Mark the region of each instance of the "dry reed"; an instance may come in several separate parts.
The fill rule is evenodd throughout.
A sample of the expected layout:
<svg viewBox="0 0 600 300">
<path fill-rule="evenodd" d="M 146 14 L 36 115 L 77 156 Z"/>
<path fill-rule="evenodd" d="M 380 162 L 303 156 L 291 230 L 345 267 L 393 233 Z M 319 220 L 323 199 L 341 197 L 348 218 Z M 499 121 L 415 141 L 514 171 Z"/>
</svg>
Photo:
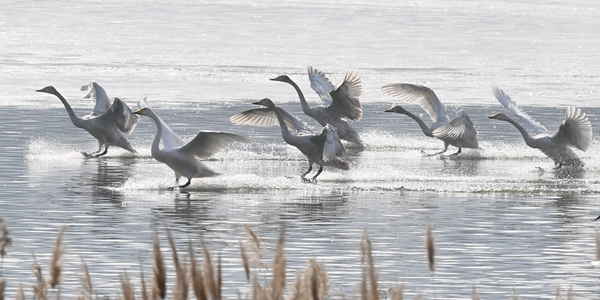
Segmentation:
<svg viewBox="0 0 600 300">
<path fill-rule="evenodd" d="M 141 289 L 142 289 L 141 292 L 142 300 L 149 300 L 148 295 L 147 289 L 145 281 L 145 277 L 144 274 L 143 269 L 140 265 L 140 271 Z"/>
<path fill-rule="evenodd" d="M 166 268 L 161 252 L 160 247 L 160 243 L 157 234 L 155 230 L 153 241 L 153 258 L 154 264 L 153 271 L 154 275 L 153 279 L 152 300 L 165 299 L 166 295 Z"/>
<path fill-rule="evenodd" d="M 123 299 L 126 300 L 135 300 L 135 293 L 126 272 L 124 276 L 120 276 L 120 280 L 123 294 Z"/>
<path fill-rule="evenodd" d="M 198 268 L 197 262 L 195 258 L 194 252 L 191 241 L 189 243 L 189 253 L 191 268 L 190 272 L 191 276 L 192 286 L 197 300 L 208 300 L 207 293 L 204 283 L 203 276 L 202 272 Z"/>
<path fill-rule="evenodd" d="M 37 262 L 37 260 L 34 253 L 32 251 L 33 261 L 33 265 L 34 275 L 36 278 L 37 283 L 36 285 L 32 285 L 32 288 L 34 293 L 35 299 L 42 300 L 47 300 L 48 298 L 48 291 L 45 279 L 44 278 L 41 267 Z"/>
<path fill-rule="evenodd" d="M 4 291 L 6 283 L 6 281 L 2 278 L 0 278 L 0 300 L 4 300 Z"/>
<path fill-rule="evenodd" d="M 82 266 L 84 274 L 83 276 L 79 276 L 79 281 L 82 287 L 83 287 L 83 291 L 81 294 L 81 298 L 84 300 L 93 300 L 93 287 L 88 267 L 83 258 L 81 258 Z"/>
<path fill-rule="evenodd" d="M 280 233 L 277 245 L 273 267 L 273 275 L 271 287 L 271 294 L 272 300 L 282 300 L 285 287 L 285 282 L 286 278 L 285 273 L 286 263 L 284 255 L 284 243 L 285 229 L 284 227 Z"/>
<path fill-rule="evenodd" d="M 242 261 L 242 263 L 246 276 L 247 280 L 250 281 L 250 269 L 248 257 L 244 247 L 241 241 L 239 243 Z"/>
<path fill-rule="evenodd" d="M 17 292 L 16 299 L 17 300 L 26 300 L 26 297 L 21 283 L 19 283 L 19 288 Z"/>
<path fill-rule="evenodd" d="M 212 256 L 201 237 L 201 244 L 204 257 L 204 266 L 203 271 L 198 267 L 191 241 L 189 245 L 190 269 L 190 278 L 197 300 L 221 300 L 222 276 L 221 260 L 219 256 L 216 268 L 213 262 Z M 325 267 L 314 259 L 310 259 L 309 264 L 302 273 L 298 273 L 292 287 L 292 293 L 286 298 L 292 300 L 324 299 L 328 297 L 330 288 Z M 252 299 L 283 300 L 286 286 L 286 260 L 284 254 L 284 246 L 285 228 L 279 234 L 273 265 L 273 272 L 270 288 L 261 286 L 259 276 L 254 276 L 252 283 Z M 361 282 L 361 299 L 368 300 L 379 299 L 378 282 L 375 269 L 371 242 L 365 229 L 360 243 L 362 252 L 363 278 Z M 153 259 L 154 283 L 152 291 L 152 300 L 166 299 L 166 267 L 161 254 L 158 234 L 154 231 L 153 248 Z M 186 299 L 188 291 L 182 289 L 181 285 L 189 286 L 186 267 L 180 262 L 173 237 L 170 232 L 166 229 L 169 242 L 173 252 L 173 258 L 178 280 L 175 292 L 171 299 Z M 43 300 L 49 300 L 48 291 L 49 282 L 45 281 L 41 267 L 32 251 L 33 261 L 33 269 L 37 284 L 33 285 L 34 299 Z M 82 257 L 83 274 L 79 279 L 84 292 L 78 299 L 87 300 L 93 300 L 93 287 L 88 267 Z M 65 227 L 63 227 L 58 235 L 52 258 L 51 268 L 59 268 L 58 272 L 54 272 L 55 279 L 60 277 L 60 259 L 64 251 L 62 244 Z M 123 300 L 135 300 L 135 292 L 126 274 L 120 277 Z M 430 268 L 433 272 L 434 243 L 430 225 L 427 226 L 426 235 L 427 256 L 430 264 Z M 404 286 L 389 288 L 390 300 L 403 300 Z M 149 300 L 143 270 L 141 270 L 142 294 L 142 300 Z M 249 233 L 256 249 L 261 249 L 260 240 L 253 231 L 245 227 Z M 25 300 L 26 298 L 20 283 L 15 299 Z M 3 300 L 6 282 L 0 278 L 0 300 Z M 481 299 L 474 284 L 471 291 L 471 299 Z M 559 285 L 556 290 L 556 299 L 564 299 Z M 515 288 L 509 297 L 515 299 L 521 299 Z M 565 299 L 573 299 L 573 291 L 571 286 Z M 249 267 L 244 266 L 246 277 L 250 277 Z M 56 300 L 60 299 L 60 285 L 56 294 Z M 594 234 L 598 246 L 598 229 Z M 413 299 L 420 299 L 422 294 L 418 293 Z M 240 241 L 240 248 L 243 253 L 245 249 Z M 179 277 L 186 277 L 183 282 L 179 282 Z M 340 297 L 345 299 L 341 290 Z M 238 299 L 242 298 L 238 290 Z M 243 261 L 249 261 L 246 257 Z"/>
<path fill-rule="evenodd" d="M 51 260 L 50 265 L 50 270 L 49 285 L 53 288 L 58 285 L 62 282 L 62 277 L 61 273 L 62 267 L 62 263 L 61 258 L 64 253 L 64 247 L 62 243 L 64 234 L 66 230 L 66 226 L 63 226 L 60 231 L 58 235 L 55 243 Z"/>
<path fill-rule="evenodd" d="M 12 239 L 10 235 L 10 232 L 4 220 L 0 217 L 0 279 L 3 275 L 3 265 L 4 257 L 7 253 L 6 249 L 12 246 Z"/>
<path fill-rule="evenodd" d="M 366 230 L 363 231 L 363 235 L 361 239 L 361 246 L 362 256 L 361 261 L 363 264 L 363 279 L 361 285 L 361 291 L 362 299 L 377 300 L 379 299 L 379 293 L 378 289 L 377 284 L 378 279 L 375 273 L 374 260 L 372 254 L 372 246 Z M 367 279 L 369 283 L 367 286 Z"/>
<path fill-rule="evenodd" d="M 188 294 L 187 269 L 179 261 L 178 255 L 174 240 L 170 231 L 166 225 L 165 229 L 170 246 L 171 246 L 173 259 L 174 264 L 176 273 L 176 283 L 175 290 L 173 298 L 175 300 L 187 300 Z"/>
<path fill-rule="evenodd" d="M 426 250 L 429 267 L 430 271 L 435 271 L 435 260 L 434 262 L 435 252 L 434 239 L 432 233 L 431 226 L 427 224 L 426 233 L 426 240 L 425 242 L 426 246 Z"/>
</svg>

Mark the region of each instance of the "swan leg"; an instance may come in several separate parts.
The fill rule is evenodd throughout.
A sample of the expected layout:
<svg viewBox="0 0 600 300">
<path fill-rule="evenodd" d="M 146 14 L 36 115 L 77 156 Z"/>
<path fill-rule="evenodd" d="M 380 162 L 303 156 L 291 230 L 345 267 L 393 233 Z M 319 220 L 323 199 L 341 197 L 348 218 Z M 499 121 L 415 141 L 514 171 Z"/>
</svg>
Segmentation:
<svg viewBox="0 0 600 300">
<path fill-rule="evenodd" d="M 311 181 L 314 181 L 312 182 L 316 181 L 317 176 L 319 176 L 323 170 L 323 165 L 320 165 L 320 167 L 317 173 L 312 177 Z"/>
<path fill-rule="evenodd" d="M 173 191 L 172 190 L 179 185 L 179 180 L 181 176 L 177 173 L 175 173 L 175 177 L 176 177 L 174 184 L 172 184 L 169 188 L 168 186 L 167 190 Z"/>
<path fill-rule="evenodd" d="M 426 153 L 425 151 L 421 150 L 422 155 L 428 157 L 429 157 L 445 153 L 446 152 L 448 148 L 448 144 L 446 142 L 444 148 L 442 151 L 436 153 L 430 154 Z"/>
<path fill-rule="evenodd" d="M 109 147 L 106 143 L 105 148 L 105 150 L 101 153 L 97 153 L 92 156 L 96 157 L 99 157 L 104 155 L 108 153 L 107 152 Z"/>
<path fill-rule="evenodd" d="M 448 156 L 455 156 L 461 153 L 461 147 L 460 149 L 459 147 L 457 152 L 450 155 Z"/>
<path fill-rule="evenodd" d="M 184 188 L 190 185 L 191 183 L 191 178 L 188 178 L 187 182 L 183 185 L 180 185 L 179 188 Z"/>
<path fill-rule="evenodd" d="M 301 179 L 305 180 L 306 182 L 306 180 L 305 176 L 312 171 L 312 168 L 313 164 L 311 163 L 309 163 L 309 167 L 308 171 L 307 171 L 301 175 Z"/>
<path fill-rule="evenodd" d="M 95 152 L 90 153 L 86 152 L 80 152 L 87 158 L 92 157 L 96 157 L 96 155 L 102 151 L 103 142 L 99 141 L 98 142 L 98 150 Z"/>
</svg>

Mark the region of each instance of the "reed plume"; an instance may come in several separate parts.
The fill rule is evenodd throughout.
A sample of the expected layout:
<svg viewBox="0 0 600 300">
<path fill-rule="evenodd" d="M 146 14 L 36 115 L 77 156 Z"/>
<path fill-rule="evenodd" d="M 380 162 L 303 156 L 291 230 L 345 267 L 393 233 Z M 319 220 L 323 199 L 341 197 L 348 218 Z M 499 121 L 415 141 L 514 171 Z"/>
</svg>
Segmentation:
<svg viewBox="0 0 600 300">
<path fill-rule="evenodd" d="M 165 229 L 170 246 L 171 246 L 173 259 L 174 264 L 176 273 L 176 285 L 174 294 L 173 299 L 176 300 L 187 300 L 188 294 L 187 269 L 179 261 L 178 255 L 174 240 L 170 231 L 166 225 Z"/>
<path fill-rule="evenodd" d="M 0 278 L 0 300 L 4 300 L 4 291 L 6 283 L 6 281 L 2 278 Z"/>
<path fill-rule="evenodd" d="M 248 257 L 244 247 L 241 241 L 239 243 L 242 261 L 242 263 L 245 273 L 248 282 L 249 280 L 250 282 L 250 269 Z"/>
<path fill-rule="evenodd" d="M 37 260 L 35 255 L 32 251 L 33 261 L 33 265 L 34 275 L 36 278 L 37 284 L 32 286 L 35 298 L 39 300 L 48 300 L 48 291 L 45 279 L 44 278 L 41 267 L 37 262 Z"/>
<path fill-rule="evenodd" d="M 123 299 L 126 300 L 135 300 L 135 293 L 126 272 L 124 276 L 120 276 L 120 280 L 123 294 Z"/>
<path fill-rule="evenodd" d="M 21 283 L 19 283 L 19 288 L 17 292 L 16 299 L 17 300 L 26 300 L 26 297 Z"/>
<path fill-rule="evenodd" d="M 393 287 L 389 289 L 390 292 L 390 296 L 391 300 L 403 300 L 404 283 L 398 287 Z"/>
<path fill-rule="evenodd" d="M 83 292 L 81 294 L 83 300 L 93 300 L 93 287 L 88 267 L 83 258 L 81 258 L 84 275 L 82 276 L 78 276 L 80 283 L 83 288 Z"/>
<path fill-rule="evenodd" d="M 219 261 L 217 274 L 215 274 L 215 269 L 212 260 L 210 252 L 207 248 L 204 241 L 201 236 L 201 246 L 203 251 L 204 257 L 204 274 L 205 284 L 209 287 L 207 288 L 211 295 L 213 300 L 217 300 L 221 299 L 221 277 L 220 279 L 221 273 L 220 257 Z M 218 276 L 218 278 L 214 277 Z"/>
<path fill-rule="evenodd" d="M 430 225 L 427 225 L 426 232 L 426 240 L 425 240 L 427 256 L 430 271 L 435 271 L 435 260 L 434 262 L 435 252 L 434 239 L 432 234 L 431 227 Z"/>
<path fill-rule="evenodd" d="M 191 271 L 190 269 L 193 290 L 197 300 L 208 300 L 207 293 L 204 283 L 202 271 L 198 267 L 197 261 L 196 261 L 191 241 L 189 243 L 189 254 L 191 266 Z"/>
<path fill-rule="evenodd" d="M 372 255 L 372 248 L 371 243 L 366 230 L 363 231 L 363 235 L 361 239 L 361 246 L 362 256 L 361 261 L 363 264 L 363 279 L 361 285 L 361 292 L 363 299 L 378 300 L 379 296 L 377 284 L 377 277 L 375 273 L 374 261 Z M 367 276 L 368 278 L 369 285 L 367 285 Z"/>
<path fill-rule="evenodd" d="M 245 230 L 248 232 L 249 238 L 248 242 L 246 243 L 251 251 L 255 254 L 253 256 L 250 260 L 250 263 L 254 265 L 259 265 L 262 258 L 266 257 L 267 253 L 267 250 L 262 241 L 255 233 L 251 228 L 246 225 L 244 225 Z"/>
<path fill-rule="evenodd" d="M 161 252 L 160 247 L 160 243 L 157 234 L 155 230 L 153 241 L 153 259 L 154 263 L 153 272 L 154 273 L 152 295 L 152 300 L 165 299 L 166 295 L 166 268 Z"/>
<path fill-rule="evenodd" d="M 148 295 L 147 289 L 145 281 L 145 275 L 144 277 L 143 267 L 142 269 L 140 265 L 140 270 L 141 288 L 141 295 L 143 300 L 149 300 Z"/>
<path fill-rule="evenodd" d="M 58 235 L 55 243 L 51 260 L 50 265 L 50 272 L 49 283 L 52 288 L 62 283 L 62 277 L 61 273 L 62 267 L 62 263 L 61 258 L 64 253 L 64 248 L 62 244 L 64 234 L 66 230 L 66 226 L 63 226 L 60 231 Z"/>
<path fill-rule="evenodd" d="M 285 273 L 286 263 L 284 255 L 284 246 L 285 228 L 283 228 L 280 234 L 277 245 L 273 267 L 273 275 L 271 287 L 271 294 L 272 300 L 279 300 L 283 299 L 283 294 L 285 287 L 285 282 L 286 278 Z"/>
<path fill-rule="evenodd" d="M 3 271 L 3 263 L 4 257 L 7 253 L 6 249 L 12 246 L 12 239 L 10 235 L 10 232 L 4 220 L 0 217 L 0 277 L 2 277 Z"/>
<path fill-rule="evenodd" d="M 472 300 L 481 300 L 481 299 L 478 293 L 477 293 L 475 285 L 472 286 L 471 296 Z"/>
<path fill-rule="evenodd" d="M 303 271 L 296 274 L 295 280 L 292 286 L 292 295 L 287 299 L 294 300 L 311 300 L 324 299 L 329 295 L 330 289 L 328 281 L 328 277 L 324 265 L 318 262 L 314 259 L 310 259 L 309 264 Z"/>
</svg>

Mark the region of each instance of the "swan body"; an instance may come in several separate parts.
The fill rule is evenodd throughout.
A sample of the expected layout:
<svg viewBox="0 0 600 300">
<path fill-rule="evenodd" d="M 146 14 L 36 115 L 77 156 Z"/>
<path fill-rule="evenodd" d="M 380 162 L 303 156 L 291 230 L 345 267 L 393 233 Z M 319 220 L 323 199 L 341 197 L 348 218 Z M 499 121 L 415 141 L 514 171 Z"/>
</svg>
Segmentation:
<svg viewBox="0 0 600 300">
<path fill-rule="evenodd" d="M 310 66 L 308 66 L 308 73 L 312 88 L 320 97 L 324 104 L 313 107 L 309 106 L 301 90 L 295 82 L 290 79 L 287 75 L 281 75 L 270 80 L 284 82 L 293 86 L 299 97 L 303 112 L 307 115 L 314 119 L 322 126 L 329 124 L 335 127 L 339 138 L 356 144 L 360 146 L 362 142 L 357 132 L 351 126 L 349 121 L 357 121 L 361 120 L 363 111 L 359 99 L 362 92 L 362 87 L 361 78 L 353 72 L 348 72 L 342 84 L 336 88 L 326 76 L 325 74 Z"/>
<path fill-rule="evenodd" d="M 530 147 L 539 149 L 547 156 L 553 160 L 558 167 L 565 166 L 579 167 L 585 165 L 582 161 L 571 148 L 575 148 L 585 151 L 588 149 L 592 139 L 592 129 L 591 124 L 587 117 L 579 108 L 571 107 L 567 107 L 566 117 L 555 134 L 551 135 L 547 132 L 546 128 L 533 119 L 525 112 L 502 90 L 494 84 L 492 90 L 497 100 L 514 115 L 522 121 L 534 129 L 537 135 L 531 136 L 524 127 L 514 120 L 502 113 L 495 114 L 488 118 L 506 121 L 510 123 L 517 128 L 523 137 L 526 144 Z"/>
<path fill-rule="evenodd" d="M 131 109 L 123 101 L 118 98 L 115 99 L 108 109 L 102 112 L 96 110 L 92 113 L 82 118 L 77 117 L 69 104 L 61 94 L 52 85 L 36 91 L 52 94 L 59 98 L 63 104 L 73 124 L 77 127 L 85 130 L 98 140 L 99 147 L 97 152 L 91 153 L 81 152 L 87 157 L 98 157 L 106 154 L 110 146 L 117 146 L 134 153 L 136 152 L 131 145 L 125 135 L 133 131 L 137 124 L 140 116 L 132 115 Z M 101 152 L 103 145 L 105 150 Z"/>
<path fill-rule="evenodd" d="M 382 87 L 383 94 L 393 97 L 406 102 L 418 104 L 426 111 L 434 123 L 430 127 L 417 116 L 409 112 L 400 106 L 394 106 L 384 112 L 393 112 L 407 115 L 417 122 L 425 135 L 431 137 L 436 137 L 444 142 L 444 149 L 440 152 L 428 155 L 435 155 L 445 153 L 450 145 L 458 148 L 458 151 L 451 155 L 456 155 L 462 152 L 462 148 L 478 149 L 479 146 L 477 137 L 478 133 L 473 123 L 467 113 L 462 110 L 458 111 L 458 116 L 454 119 L 451 122 L 446 112 L 446 106 L 439 100 L 434 91 L 425 86 L 399 83 L 400 84 L 389 84 Z"/>
<path fill-rule="evenodd" d="M 300 176 L 305 181 L 305 176 L 312 171 L 313 164 L 319 165 L 319 170 L 312 178 L 313 182 L 321 173 L 324 166 L 329 166 L 344 170 L 350 170 L 350 164 L 338 158 L 346 153 L 346 151 L 339 138 L 334 127 L 327 123 L 319 133 L 315 133 L 309 130 L 304 123 L 283 109 L 277 106 L 269 99 L 265 98 L 253 104 L 265 106 L 265 108 L 251 109 L 235 115 L 230 118 L 231 122 L 237 125 L 272 126 L 280 126 L 282 136 L 285 142 L 295 147 L 299 150 L 307 157 L 309 164 L 309 169 Z"/>
<path fill-rule="evenodd" d="M 165 164 L 174 171 L 176 180 L 174 185 L 178 185 L 180 177 L 183 176 L 187 178 L 187 182 L 179 187 L 184 188 L 190 185 L 192 178 L 196 178 L 217 176 L 218 174 L 197 159 L 208 158 L 212 156 L 232 142 L 238 142 L 247 143 L 252 141 L 250 139 L 234 134 L 222 132 L 218 132 L 200 131 L 194 139 L 184 145 L 161 149 L 159 145 L 165 131 L 164 123 L 152 109 L 146 107 L 133 112 L 133 114 L 147 116 L 151 118 L 157 126 L 157 133 L 154 139 L 151 149 L 151 154 L 156 160 Z"/>
</svg>

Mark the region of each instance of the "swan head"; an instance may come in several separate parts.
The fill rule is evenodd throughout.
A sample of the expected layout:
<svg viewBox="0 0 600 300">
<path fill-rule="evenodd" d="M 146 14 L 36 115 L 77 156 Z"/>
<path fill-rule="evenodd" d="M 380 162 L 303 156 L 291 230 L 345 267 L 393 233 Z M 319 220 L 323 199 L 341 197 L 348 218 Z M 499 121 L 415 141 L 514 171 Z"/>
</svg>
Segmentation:
<svg viewBox="0 0 600 300">
<path fill-rule="evenodd" d="M 274 78 L 270 79 L 270 80 L 274 81 L 289 82 L 287 83 L 291 82 L 291 79 L 286 75 L 281 75 L 279 76 L 278 76 Z"/>
<path fill-rule="evenodd" d="M 406 111 L 405 109 L 400 106 L 395 106 L 387 110 L 384 111 L 386 112 L 390 112 L 401 113 L 405 113 Z"/>
<path fill-rule="evenodd" d="M 37 92 L 41 92 L 53 94 L 57 95 L 56 94 L 58 93 L 56 89 L 52 86 L 48 86 L 41 89 L 35 91 Z"/>
<path fill-rule="evenodd" d="M 273 107 L 275 106 L 273 102 L 268 98 L 264 98 L 252 104 L 260 105 L 268 107 Z"/>
<path fill-rule="evenodd" d="M 149 115 L 151 110 L 149 109 L 151 108 L 142 108 L 138 110 L 132 113 L 138 115 L 143 115 L 147 116 Z"/>
<path fill-rule="evenodd" d="M 489 118 L 491 119 L 504 120 L 504 121 L 508 120 L 508 116 L 504 115 L 506 114 L 501 113 L 497 113 L 493 115 L 488 117 Z"/>
</svg>

